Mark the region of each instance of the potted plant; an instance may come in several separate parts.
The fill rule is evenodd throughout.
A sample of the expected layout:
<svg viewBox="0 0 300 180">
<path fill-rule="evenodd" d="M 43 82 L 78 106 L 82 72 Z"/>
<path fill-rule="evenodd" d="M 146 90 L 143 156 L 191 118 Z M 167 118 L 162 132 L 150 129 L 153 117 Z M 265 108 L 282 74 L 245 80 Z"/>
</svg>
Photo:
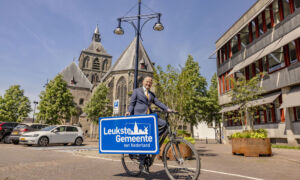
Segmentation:
<svg viewBox="0 0 300 180">
<path fill-rule="evenodd" d="M 263 129 L 259 129 L 257 130 L 246 130 L 242 132 L 238 132 L 233 134 L 230 136 L 232 144 L 232 153 L 235 154 L 244 154 L 244 156 L 251 157 L 257 157 L 260 155 L 272 155 L 270 139 L 268 138 L 267 137 L 267 131 Z"/>
<path fill-rule="evenodd" d="M 234 122 L 240 122 L 243 127 L 244 131 L 235 133 L 230 136 L 231 140 L 233 154 L 244 154 L 244 156 L 259 156 L 260 154 L 271 155 L 271 147 L 270 140 L 267 136 L 267 131 L 263 129 L 255 130 L 254 127 L 254 120 L 258 118 L 257 113 L 258 109 L 265 109 L 269 105 L 261 105 L 259 106 L 255 104 L 255 101 L 259 99 L 261 94 L 263 93 L 263 89 L 259 85 L 259 83 L 263 74 L 261 74 L 256 76 L 249 80 L 247 80 L 243 77 L 239 77 L 238 79 L 231 79 L 231 83 L 233 83 L 233 88 L 230 94 L 232 101 L 232 105 L 238 105 L 239 109 L 235 113 L 229 112 L 229 114 Z"/>
</svg>

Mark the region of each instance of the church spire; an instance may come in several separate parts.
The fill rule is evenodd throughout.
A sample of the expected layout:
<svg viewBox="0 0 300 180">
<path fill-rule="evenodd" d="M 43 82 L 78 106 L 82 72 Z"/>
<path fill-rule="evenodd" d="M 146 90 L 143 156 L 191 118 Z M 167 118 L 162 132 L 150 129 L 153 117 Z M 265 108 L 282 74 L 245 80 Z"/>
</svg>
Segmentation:
<svg viewBox="0 0 300 180">
<path fill-rule="evenodd" d="M 97 24 L 94 32 L 92 40 L 96 42 L 100 42 L 101 40 L 99 30 L 98 24 Z"/>
</svg>

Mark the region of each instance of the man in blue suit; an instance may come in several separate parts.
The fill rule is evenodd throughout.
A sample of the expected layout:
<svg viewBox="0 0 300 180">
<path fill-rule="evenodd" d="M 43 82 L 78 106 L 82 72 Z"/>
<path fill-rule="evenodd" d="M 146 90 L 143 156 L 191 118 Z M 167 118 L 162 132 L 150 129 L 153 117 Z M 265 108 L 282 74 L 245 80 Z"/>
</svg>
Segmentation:
<svg viewBox="0 0 300 180">
<path fill-rule="evenodd" d="M 168 112 L 172 112 L 172 110 L 170 109 L 165 105 L 157 99 L 154 93 L 150 91 L 150 89 L 152 85 L 152 77 L 148 76 L 144 78 L 143 83 L 143 87 L 135 89 L 134 90 L 131 97 L 130 102 L 128 109 L 128 110 L 125 115 L 138 115 L 151 114 L 152 112 L 151 107 L 150 107 L 152 103 L 159 107 L 161 109 Z M 158 119 L 159 135 L 160 135 L 164 132 L 166 125 L 166 121 L 161 119 Z"/>
<path fill-rule="evenodd" d="M 158 100 L 154 93 L 150 91 L 150 89 L 152 85 L 152 77 L 148 76 L 144 78 L 143 83 L 143 87 L 135 89 L 134 90 L 131 97 L 130 102 L 128 109 L 128 110 L 125 115 L 141 115 L 148 114 L 152 113 L 151 107 L 150 107 L 152 103 L 159 107 L 161 109 L 168 112 L 172 112 L 172 110 L 168 108 L 168 107 Z M 161 135 L 165 130 L 167 125 L 165 120 L 159 119 L 158 120 L 159 135 Z M 145 157 L 144 155 L 140 155 L 140 169 L 144 169 L 144 161 Z"/>
</svg>

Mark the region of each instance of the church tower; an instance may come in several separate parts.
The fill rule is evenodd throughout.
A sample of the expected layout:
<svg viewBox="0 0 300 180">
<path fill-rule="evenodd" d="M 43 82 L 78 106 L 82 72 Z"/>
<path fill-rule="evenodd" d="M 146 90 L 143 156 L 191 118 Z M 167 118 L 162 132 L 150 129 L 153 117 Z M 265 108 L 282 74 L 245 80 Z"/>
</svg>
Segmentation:
<svg viewBox="0 0 300 180">
<path fill-rule="evenodd" d="M 107 73 L 111 66 L 112 60 L 112 56 L 108 54 L 101 43 L 101 38 L 98 25 L 97 25 L 92 37 L 92 41 L 88 48 L 81 51 L 81 53 L 79 59 L 79 67 L 93 85 L 97 85 L 105 74 Z"/>
</svg>

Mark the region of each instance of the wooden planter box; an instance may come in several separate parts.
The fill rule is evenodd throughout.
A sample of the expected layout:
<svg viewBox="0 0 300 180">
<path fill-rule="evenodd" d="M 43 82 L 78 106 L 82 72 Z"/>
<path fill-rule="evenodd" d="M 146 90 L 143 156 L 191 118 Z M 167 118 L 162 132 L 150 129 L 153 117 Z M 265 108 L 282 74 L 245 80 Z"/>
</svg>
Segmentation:
<svg viewBox="0 0 300 180">
<path fill-rule="evenodd" d="M 192 150 L 185 144 L 179 144 L 179 149 L 181 154 L 184 159 L 189 158 L 193 157 L 192 156 Z M 167 157 L 171 160 L 175 160 L 175 158 L 172 153 L 172 149 L 170 147 L 167 154 Z M 164 149 L 166 144 L 163 144 L 160 148 L 160 154 L 156 157 L 159 159 L 161 159 L 163 154 Z M 177 154 L 177 149 L 176 152 Z"/>
<path fill-rule="evenodd" d="M 270 139 L 268 138 L 233 138 L 232 141 L 232 153 L 235 154 L 243 154 L 244 156 L 251 157 L 257 157 L 260 155 L 271 155 L 272 153 Z"/>
</svg>

